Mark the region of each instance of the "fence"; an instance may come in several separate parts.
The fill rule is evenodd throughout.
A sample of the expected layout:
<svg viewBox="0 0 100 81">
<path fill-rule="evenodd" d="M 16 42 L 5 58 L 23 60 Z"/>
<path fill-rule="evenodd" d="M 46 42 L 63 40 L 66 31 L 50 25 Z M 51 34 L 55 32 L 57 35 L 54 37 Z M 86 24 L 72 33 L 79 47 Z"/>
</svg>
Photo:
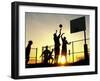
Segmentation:
<svg viewBox="0 0 100 81">
<path fill-rule="evenodd" d="M 36 64 L 37 62 L 37 56 L 38 48 L 31 48 L 30 56 L 29 60 L 29 64 Z"/>
<path fill-rule="evenodd" d="M 67 46 L 67 62 L 74 62 L 81 59 L 84 59 L 84 40 L 78 40 L 76 41 L 72 41 L 71 44 Z M 43 61 L 43 56 L 40 61 L 40 58 L 38 56 L 38 48 L 31 48 L 30 58 L 29 63 L 29 64 L 33 64 L 40 63 Z M 89 50 L 90 46 L 89 39 L 86 39 L 86 40 L 88 47 L 88 54 L 90 50 L 90 48 Z M 52 49 L 54 49 L 54 45 L 50 45 L 52 46 L 48 46 L 48 48 L 51 52 Z M 42 52 L 41 53 L 45 50 L 45 46 L 42 47 Z M 61 45 L 60 47 L 60 55 L 61 53 Z M 54 51 L 52 55 L 53 55 L 53 59 L 54 57 Z M 39 60 L 38 61 L 38 59 L 39 59 Z"/>
<path fill-rule="evenodd" d="M 79 40 L 75 41 L 72 41 L 70 45 L 67 45 L 67 62 L 73 62 L 77 61 L 81 59 L 84 59 L 84 40 Z M 86 39 L 86 40 L 88 47 L 88 54 L 90 50 L 90 48 L 89 50 L 90 46 L 89 39 Z M 50 46 L 48 46 L 48 48 L 51 52 L 52 48 L 54 48 L 54 46 L 52 45 Z M 42 53 L 45 49 L 45 46 L 42 47 Z M 61 49 L 62 49 L 60 45 L 60 56 L 61 54 Z M 53 59 L 54 57 L 54 51 L 52 55 L 53 55 Z M 43 58 L 42 59 L 43 61 Z"/>
</svg>

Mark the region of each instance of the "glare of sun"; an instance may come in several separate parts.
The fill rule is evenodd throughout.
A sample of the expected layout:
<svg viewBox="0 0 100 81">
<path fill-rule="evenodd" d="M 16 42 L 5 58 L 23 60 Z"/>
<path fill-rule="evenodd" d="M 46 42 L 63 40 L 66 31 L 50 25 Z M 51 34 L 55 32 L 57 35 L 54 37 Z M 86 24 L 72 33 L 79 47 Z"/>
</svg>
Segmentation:
<svg viewBox="0 0 100 81">
<path fill-rule="evenodd" d="M 66 63 L 66 59 L 65 56 L 59 56 L 59 63 L 61 64 L 65 64 Z"/>
</svg>

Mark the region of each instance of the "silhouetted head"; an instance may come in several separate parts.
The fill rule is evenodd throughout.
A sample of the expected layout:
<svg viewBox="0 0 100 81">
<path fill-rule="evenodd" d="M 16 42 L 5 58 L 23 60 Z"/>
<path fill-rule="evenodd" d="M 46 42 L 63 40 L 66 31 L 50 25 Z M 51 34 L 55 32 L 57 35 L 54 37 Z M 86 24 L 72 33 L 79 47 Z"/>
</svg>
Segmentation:
<svg viewBox="0 0 100 81">
<path fill-rule="evenodd" d="M 57 34 L 57 29 L 56 32 Z"/>
<path fill-rule="evenodd" d="M 34 43 L 30 40 L 29 42 L 28 40 L 28 44 L 31 45 Z"/>
<path fill-rule="evenodd" d="M 64 40 L 66 40 L 66 37 L 64 37 Z"/>
<path fill-rule="evenodd" d="M 47 49 L 45 50 L 48 50 L 48 46 L 44 47 Z"/>
</svg>

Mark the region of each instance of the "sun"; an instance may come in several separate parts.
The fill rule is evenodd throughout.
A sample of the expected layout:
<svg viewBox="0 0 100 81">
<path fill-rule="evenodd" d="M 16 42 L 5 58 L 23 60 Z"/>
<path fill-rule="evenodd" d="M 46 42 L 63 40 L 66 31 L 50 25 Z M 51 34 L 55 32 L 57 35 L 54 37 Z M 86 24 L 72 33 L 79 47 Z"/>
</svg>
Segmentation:
<svg viewBox="0 0 100 81">
<path fill-rule="evenodd" d="M 61 56 L 60 54 L 58 63 L 63 65 L 66 64 L 66 60 L 65 56 Z"/>
</svg>

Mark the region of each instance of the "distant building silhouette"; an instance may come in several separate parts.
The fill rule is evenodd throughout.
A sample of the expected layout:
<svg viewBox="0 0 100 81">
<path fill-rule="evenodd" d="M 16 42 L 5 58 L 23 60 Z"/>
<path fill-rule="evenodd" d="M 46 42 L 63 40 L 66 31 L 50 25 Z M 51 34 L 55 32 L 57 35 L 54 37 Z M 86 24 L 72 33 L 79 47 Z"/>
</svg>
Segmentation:
<svg viewBox="0 0 100 81">
<path fill-rule="evenodd" d="M 28 40 L 28 44 L 25 51 L 26 54 L 25 57 L 26 64 L 28 64 L 30 53 L 31 49 L 31 45 L 34 43 L 30 40 L 29 42 Z"/>
</svg>

